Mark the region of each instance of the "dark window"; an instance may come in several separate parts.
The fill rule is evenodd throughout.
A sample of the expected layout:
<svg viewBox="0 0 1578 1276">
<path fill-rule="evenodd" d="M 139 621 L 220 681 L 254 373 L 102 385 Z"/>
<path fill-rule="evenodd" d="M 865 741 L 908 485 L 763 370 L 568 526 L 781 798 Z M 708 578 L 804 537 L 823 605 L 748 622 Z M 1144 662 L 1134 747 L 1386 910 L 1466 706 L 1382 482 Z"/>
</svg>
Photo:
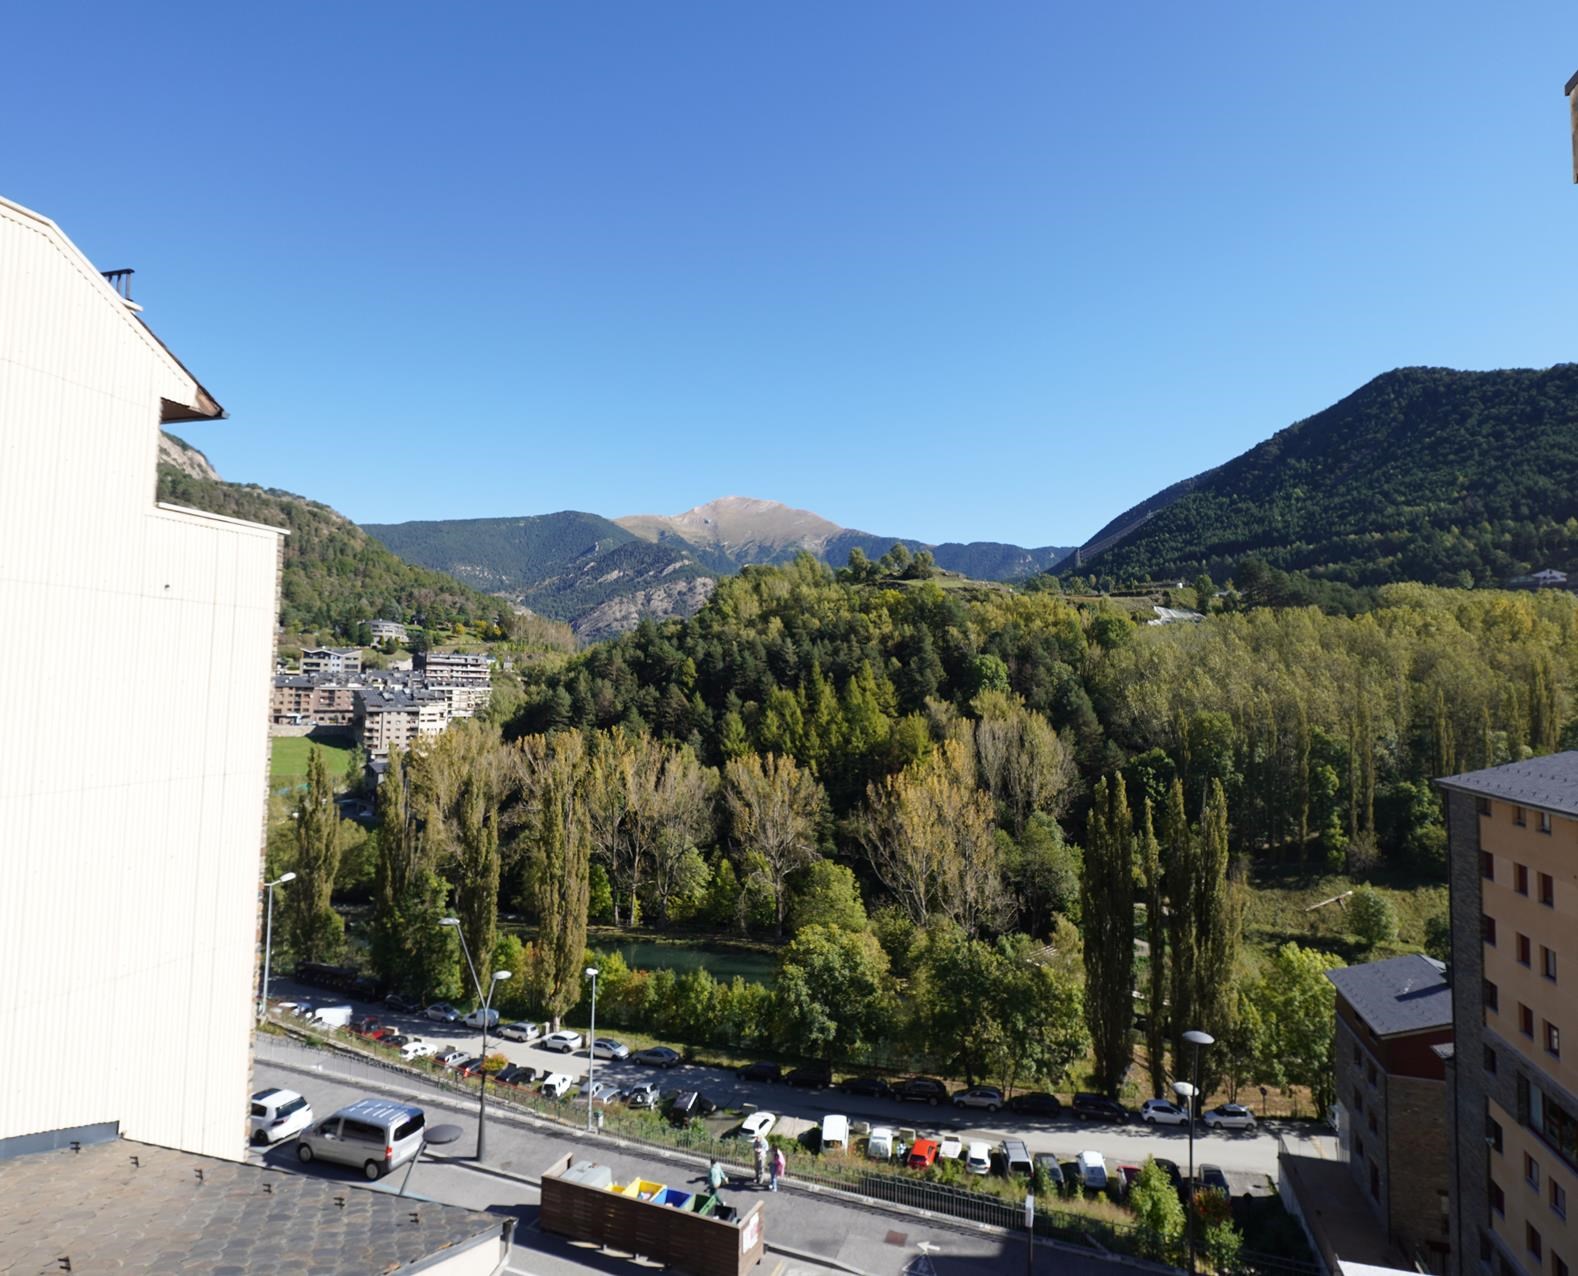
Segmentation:
<svg viewBox="0 0 1578 1276">
<path fill-rule="evenodd" d="M 1503 1150 L 1503 1131 L 1501 1125 L 1492 1117 L 1486 1115 L 1487 1140 L 1493 1151 L 1500 1154 Z"/>
<path fill-rule="evenodd" d="M 1552 876 L 1541 872 L 1538 876 L 1539 901 L 1543 906 L 1554 907 L 1554 882 Z"/>
<path fill-rule="evenodd" d="M 1368 1128 L 1372 1134 L 1378 1134 L 1378 1122 L 1375 1114 L 1372 1110 L 1368 1116 Z"/>
<path fill-rule="evenodd" d="M 1363 1161 L 1365 1154 L 1365 1146 L 1362 1138 L 1355 1134 L 1354 1140 L 1353 1151 L 1354 1159 Z"/>
<path fill-rule="evenodd" d="M 1539 832 L 1547 835 L 1551 833 L 1551 817 L 1549 813 L 1541 811 L 1538 817 L 1539 821 L 1538 826 Z"/>
<path fill-rule="evenodd" d="M 343 1122 L 341 1137 L 346 1140 L 380 1145 L 384 1145 L 383 1129 L 369 1123 L 346 1118 Z"/>
<path fill-rule="evenodd" d="M 1556 954 L 1549 947 L 1541 946 L 1542 962 L 1542 972 L 1545 978 L 1555 981 L 1557 976 Z"/>
<path fill-rule="evenodd" d="M 283 1105 L 278 1111 L 277 1116 L 284 1117 L 294 1114 L 307 1106 L 306 1100 L 302 1096 L 297 1097 Z"/>
<path fill-rule="evenodd" d="M 1526 1224 L 1526 1246 L 1530 1253 L 1537 1259 L 1543 1257 L 1543 1243 L 1540 1233 L 1530 1224 Z"/>
<path fill-rule="evenodd" d="M 1567 1263 L 1553 1251 L 1551 1255 L 1551 1266 L 1552 1276 L 1569 1276 L 1569 1269 Z"/>
<path fill-rule="evenodd" d="M 1481 851 L 1481 867 L 1482 877 L 1487 880 L 1494 881 L 1494 855 L 1488 851 Z"/>
<path fill-rule="evenodd" d="M 1564 1159 L 1568 1165 L 1578 1168 L 1578 1120 L 1563 1107 L 1526 1078 L 1520 1076 L 1518 1084 L 1518 1102 L 1520 1119 L 1541 1135 L 1545 1143 Z"/>
<path fill-rule="evenodd" d="M 1493 1048 L 1488 1045 L 1484 1047 L 1484 1069 L 1487 1074 L 1494 1075 L 1497 1071 L 1498 1065 L 1498 1061 L 1496 1053 Z"/>
<path fill-rule="evenodd" d="M 1370 1190 L 1373 1198 L 1378 1201 L 1380 1198 L 1380 1184 L 1378 1166 L 1372 1161 L 1369 1167 Z"/>
<path fill-rule="evenodd" d="M 419 1113 L 395 1128 L 393 1137 L 396 1142 L 402 1141 L 418 1133 L 425 1126 L 425 1114 Z"/>
<path fill-rule="evenodd" d="M 1372 1087 L 1376 1086 L 1377 1080 L 1377 1071 L 1373 1061 L 1367 1061 L 1366 1066 L 1366 1074 L 1367 1080 Z"/>
<path fill-rule="evenodd" d="M 254 1102 L 251 1106 L 251 1116 L 256 1117 L 264 1117 L 268 1115 L 268 1110 L 262 1105 Z"/>
<path fill-rule="evenodd" d="M 1491 1207 L 1496 1214 L 1505 1216 L 1505 1201 L 1503 1189 L 1492 1179 L 1489 1183 L 1489 1194 Z"/>
<path fill-rule="evenodd" d="M 1364 1101 L 1362 1092 L 1356 1084 L 1354 1089 L 1353 1096 L 1354 1105 L 1356 1112 L 1362 1114 L 1364 1110 Z"/>
<path fill-rule="evenodd" d="M 1518 1021 L 1519 1031 L 1524 1035 L 1532 1039 L 1534 1032 L 1534 1017 L 1532 1009 L 1522 1003 L 1518 1003 Z"/>
<path fill-rule="evenodd" d="M 1491 946 L 1496 946 L 1497 942 L 1496 919 L 1490 916 L 1482 914 L 1482 939 L 1485 944 Z"/>
<path fill-rule="evenodd" d="M 1513 821 L 1515 825 L 1521 827 L 1526 826 L 1526 813 L 1524 808 L 1518 804 L 1513 807 Z"/>
<path fill-rule="evenodd" d="M 1361 1053 L 1359 1045 L 1355 1042 L 1352 1049 L 1353 1063 L 1356 1068 L 1361 1063 Z"/>
<path fill-rule="evenodd" d="M 1497 987 L 1493 982 L 1485 980 L 1483 990 L 1483 999 L 1486 1009 L 1493 1011 L 1499 1011 L 1499 996 Z"/>
<path fill-rule="evenodd" d="M 1548 1021 L 1543 1021 L 1543 1028 L 1544 1048 L 1551 1056 L 1560 1058 L 1560 1039 L 1558 1027 Z"/>
<path fill-rule="evenodd" d="M 1523 1170 L 1526 1183 L 1538 1191 L 1540 1180 L 1540 1168 L 1538 1163 L 1530 1154 L 1525 1153 L 1523 1157 Z"/>
<path fill-rule="evenodd" d="M 1548 1177 L 1548 1200 L 1550 1208 L 1560 1217 L 1565 1218 L 1567 1213 L 1566 1194 L 1565 1189 L 1558 1183 L 1554 1177 Z"/>
<path fill-rule="evenodd" d="M 1531 965 L 1532 947 L 1529 937 L 1518 933 L 1515 938 L 1516 950 L 1516 958 L 1519 964 L 1527 967 Z"/>
<path fill-rule="evenodd" d="M 1528 870 L 1526 866 L 1521 864 L 1514 864 L 1514 888 L 1517 893 L 1525 896 L 1529 893 L 1528 876 Z"/>
<path fill-rule="evenodd" d="M 1491 803 L 1489 798 L 1480 796 L 1475 799 L 1477 814 L 1488 817 L 1491 813 Z"/>
</svg>

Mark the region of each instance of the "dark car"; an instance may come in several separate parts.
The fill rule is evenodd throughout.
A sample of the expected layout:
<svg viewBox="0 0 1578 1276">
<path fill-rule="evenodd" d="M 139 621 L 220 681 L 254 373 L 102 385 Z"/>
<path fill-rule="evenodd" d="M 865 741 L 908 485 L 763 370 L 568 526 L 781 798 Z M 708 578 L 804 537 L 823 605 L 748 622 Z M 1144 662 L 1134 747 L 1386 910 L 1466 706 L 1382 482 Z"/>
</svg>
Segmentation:
<svg viewBox="0 0 1578 1276">
<path fill-rule="evenodd" d="M 492 1078 L 495 1082 L 514 1086 L 528 1085 L 537 1078 L 537 1070 L 531 1066 L 516 1064 L 509 1064 Z"/>
<path fill-rule="evenodd" d="M 469 1057 L 459 1064 L 455 1069 L 456 1074 L 463 1077 L 473 1076 L 481 1071 L 484 1060 L 482 1056 Z"/>
<path fill-rule="evenodd" d="M 824 1088 L 832 1084 L 832 1074 L 830 1065 L 824 1062 L 810 1064 L 791 1070 L 784 1079 L 787 1085 L 810 1088 Z"/>
<path fill-rule="evenodd" d="M 1053 1094 L 1039 1092 L 1034 1092 L 1014 1096 L 1008 1102 L 1008 1109 L 1017 1114 L 1030 1116 L 1057 1117 L 1062 1113 L 1062 1102 Z"/>
<path fill-rule="evenodd" d="M 782 1078 L 782 1068 L 776 1063 L 759 1061 L 738 1070 L 737 1077 L 742 1080 L 769 1083 L 776 1083 Z"/>
<path fill-rule="evenodd" d="M 1183 1174 L 1178 1164 L 1172 1160 L 1160 1158 L 1155 1158 L 1157 1164 L 1167 1175 L 1175 1190 L 1181 1191 L 1183 1186 Z"/>
<path fill-rule="evenodd" d="M 408 1044 L 411 1038 L 390 1028 L 386 1028 L 382 1033 L 375 1038 L 380 1044 L 394 1048 L 398 1048 Z"/>
<path fill-rule="evenodd" d="M 1073 1096 L 1072 1109 L 1075 1115 L 1083 1119 L 1113 1121 L 1127 1123 L 1129 1119 L 1129 1112 L 1114 1099 L 1093 1093 L 1077 1093 Z"/>
<path fill-rule="evenodd" d="M 374 1016 L 365 1016 L 354 1020 L 348 1025 L 349 1031 L 355 1034 L 366 1037 L 375 1037 L 381 1031 L 381 1021 Z"/>
<path fill-rule="evenodd" d="M 839 1083 L 837 1089 L 852 1096 L 891 1099 L 895 1098 L 895 1092 L 892 1086 L 880 1078 L 861 1077 L 848 1079 Z"/>
<path fill-rule="evenodd" d="M 1055 1153 L 1036 1153 L 1034 1157 L 1035 1170 L 1045 1175 L 1049 1189 L 1056 1193 L 1061 1193 L 1064 1188 L 1064 1177 Z"/>
<path fill-rule="evenodd" d="M 1216 1165 L 1202 1164 L 1198 1169 L 1198 1179 L 1201 1191 L 1216 1191 L 1226 1197 L 1232 1196 L 1230 1186 L 1222 1169 Z"/>
<path fill-rule="evenodd" d="M 717 1104 L 699 1092 L 691 1091 L 678 1094 L 670 1105 L 666 1115 L 671 1122 L 677 1125 L 683 1125 L 694 1119 L 699 1119 L 717 1111 Z"/>
<path fill-rule="evenodd" d="M 422 1008 L 419 1002 L 397 993 L 392 993 L 384 999 L 384 1004 L 387 1009 L 397 1013 L 408 1014 L 414 1014 Z"/>
<path fill-rule="evenodd" d="M 925 1077 L 911 1077 L 899 1083 L 895 1088 L 895 1095 L 900 1101 L 915 1102 L 924 1102 L 935 1106 L 950 1099 L 950 1094 L 944 1083 L 937 1079 Z"/>
</svg>

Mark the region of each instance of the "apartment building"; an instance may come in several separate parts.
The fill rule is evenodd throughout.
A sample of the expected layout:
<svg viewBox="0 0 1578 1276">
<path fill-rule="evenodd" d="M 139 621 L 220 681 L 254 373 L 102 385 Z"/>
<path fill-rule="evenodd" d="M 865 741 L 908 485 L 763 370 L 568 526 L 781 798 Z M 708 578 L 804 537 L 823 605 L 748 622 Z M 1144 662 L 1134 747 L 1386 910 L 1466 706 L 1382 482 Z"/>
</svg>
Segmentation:
<svg viewBox="0 0 1578 1276">
<path fill-rule="evenodd" d="M 377 644 L 381 644 L 387 641 L 393 641 L 397 643 L 405 643 L 408 639 L 407 627 L 402 623 L 380 619 L 369 622 L 369 628 L 372 641 Z"/>
<path fill-rule="evenodd" d="M 347 729 L 353 727 L 355 715 L 354 695 L 356 688 L 354 684 L 326 675 L 280 674 L 274 677 L 270 700 L 270 721 L 276 725 L 311 725 Z"/>
<path fill-rule="evenodd" d="M 362 650 L 356 647 L 344 648 L 321 647 L 303 649 L 301 661 L 301 673 L 308 675 L 327 675 L 339 678 L 354 677 L 362 672 Z"/>
<path fill-rule="evenodd" d="M 1341 1150 L 1359 1192 L 1392 1243 L 1432 1271 L 1445 1271 L 1450 1241 L 1448 1176 L 1449 1146 L 1443 1118 L 1446 1100 L 1445 1061 L 1439 1048 L 1452 1042 L 1452 1001 L 1444 965 L 1420 954 L 1414 954 L 1327 972 L 1335 988 L 1334 1109 Z"/>
<path fill-rule="evenodd" d="M 1438 780 L 1447 797 L 1451 913 L 1454 1050 L 1447 1072 L 1452 1160 L 1450 1189 L 1455 1272 L 1478 1275 L 1567 1276 L 1578 1261 L 1578 1229 L 1569 1217 L 1569 1198 L 1578 1203 L 1578 920 L 1578 752 L 1565 752 Z"/>
<path fill-rule="evenodd" d="M 408 749 L 417 738 L 439 735 L 449 723 L 448 703 L 441 694 L 422 690 L 411 692 L 365 688 L 355 690 L 355 733 L 358 742 L 370 758 L 386 758 L 392 748 Z"/>
<path fill-rule="evenodd" d="M 430 686 L 448 685 L 485 687 L 489 685 L 491 659 L 487 655 L 437 652 L 416 653 L 414 668 Z"/>
</svg>

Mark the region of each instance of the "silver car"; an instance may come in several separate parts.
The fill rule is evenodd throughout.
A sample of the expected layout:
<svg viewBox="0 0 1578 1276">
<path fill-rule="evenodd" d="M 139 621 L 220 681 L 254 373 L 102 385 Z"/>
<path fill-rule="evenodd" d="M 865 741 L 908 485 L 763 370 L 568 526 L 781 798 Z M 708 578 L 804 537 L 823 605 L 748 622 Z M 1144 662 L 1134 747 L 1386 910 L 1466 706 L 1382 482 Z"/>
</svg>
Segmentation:
<svg viewBox="0 0 1578 1276">
<path fill-rule="evenodd" d="M 424 1141 L 425 1115 L 421 1108 L 388 1100 L 366 1098 L 339 1110 L 329 1118 L 302 1131 L 297 1140 L 297 1155 L 304 1164 L 320 1160 L 360 1168 L 368 1180 L 375 1180 L 418 1155 Z"/>
<path fill-rule="evenodd" d="M 629 1057 L 631 1052 L 627 1046 L 615 1039 L 604 1037 L 600 1037 L 594 1041 L 591 1052 L 592 1057 L 599 1059 L 614 1060 L 623 1060 Z"/>
<path fill-rule="evenodd" d="M 541 1027 L 537 1024 L 525 1021 L 520 1021 L 502 1025 L 497 1028 L 496 1035 L 504 1039 L 520 1042 L 530 1042 L 536 1040 L 541 1034 Z"/>
</svg>

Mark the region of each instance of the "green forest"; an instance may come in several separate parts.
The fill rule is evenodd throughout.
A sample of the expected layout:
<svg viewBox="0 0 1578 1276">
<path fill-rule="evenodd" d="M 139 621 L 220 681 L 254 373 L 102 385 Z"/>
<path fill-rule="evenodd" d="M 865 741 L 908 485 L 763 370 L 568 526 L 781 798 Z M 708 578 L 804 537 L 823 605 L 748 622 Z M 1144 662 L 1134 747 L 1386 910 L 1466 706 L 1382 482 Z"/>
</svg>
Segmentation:
<svg viewBox="0 0 1578 1276">
<path fill-rule="evenodd" d="M 1436 368 L 1405 368 L 1379 376 L 1334 406 L 1290 427 L 1226 464 L 1176 487 L 1181 493 L 1113 547 L 1064 570 L 1124 581 L 1196 576 L 1201 571 L 1224 580 L 1243 557 L 1256 555 L 1275 568 L 1360 587 L 1404 580 L 1454 586 L 1495 585 L 1536 568 L 1568 568 L 1578 556 L 1578 455 L 1571 444 L 1578 430 L 1578 364 L 1539 370 L 1465 372 Z M 1149 511 L 1148 502 L 1108 525 L 1112 529 Z"/>
<path fill-rule="evenodd" d="M 785 567 L 752 567 L 725 581 L 696 617 L 654 624 L 527 675 L 515 712 L 501 727 L 465 722 L 400 760 L 380 791 L 376 827 L 355 853 L 373 921 L 364 960 L 386 980 L 417 995 L 461 995 L 456 953 L 431 922 L 453 908 L 473 951 L 523 974 L 506 989 L 509 1012 L 563 1017 L 580 1003 L 588 921 L 750 936 L 781 946 L 775 985 L 715 983 L 707 973 L 634 972 L 605 957 L 599 1022 L 652 1029 L 684 1043 L 833 1059 L 843 1066 L 917 1066 L 1014 1085 L 1092 1082 L 1112 1092 L 1162 1083 L 1184 1027 L 1206 1025 L 1222 1044 L 1206 1065 L 1213 1084 L 1324 1088 L 1331 1026 L 1326 967 L 1379 951 L 1440 942 L 1442 917 L 1413 915 L 1444 880 L 1445 837 L 1433 777 L 1566 747 L 1577 733 L 1571 693 L 1578 654 L 1578 600 L 1571 595 L 1390 585 L 1357 617 L 1271 606 L 1214 614 L 1197 624 L 1146 626 L 1111 602 L 997 588 L 963 592 L 859 562 L 837 574 L 806 556 Z M 346 848 L 320 766 L 271 854 L 303 876 L 286 910 L 285 945 L 299 957 L 334 958 L 345 941 L 335 902 Z M 1291 876 L 1323 884 L 1332 873 L 1359 887 L 1336 938 L 1271 922 L 1259 886 Z M 525 919 L 524 934 L 500 927 L 501 910 Z"/>
</svg>

